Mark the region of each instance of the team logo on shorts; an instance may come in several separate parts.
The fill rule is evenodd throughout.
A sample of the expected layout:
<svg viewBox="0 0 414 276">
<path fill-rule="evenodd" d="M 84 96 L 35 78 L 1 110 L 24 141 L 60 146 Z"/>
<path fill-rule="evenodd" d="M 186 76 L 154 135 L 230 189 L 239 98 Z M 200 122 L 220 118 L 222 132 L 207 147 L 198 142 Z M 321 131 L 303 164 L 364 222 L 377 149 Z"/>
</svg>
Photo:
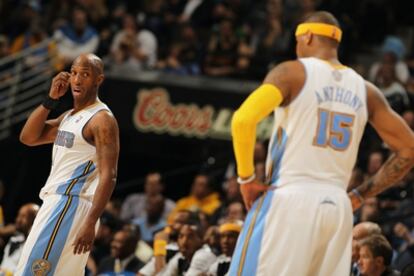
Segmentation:
<svg viewBox="0 0 414 276">
<path fill-rule="evenodd" d="M 38 276 L 45 276 L 49 271 L 51 267 L 51 263 L 48 261 L 44 259 L 36 259 L 32 264 L 32 271 L 33 275 Z"/>
</svg>

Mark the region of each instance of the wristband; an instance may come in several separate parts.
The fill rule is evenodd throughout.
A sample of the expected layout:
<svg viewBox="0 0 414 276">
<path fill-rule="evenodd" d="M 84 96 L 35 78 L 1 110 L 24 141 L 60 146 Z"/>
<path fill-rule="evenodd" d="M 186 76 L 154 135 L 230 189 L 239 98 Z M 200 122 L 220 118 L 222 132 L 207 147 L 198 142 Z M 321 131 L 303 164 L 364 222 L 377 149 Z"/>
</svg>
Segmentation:
<svg viewBox="0 0 414 276">
<path fill-rule="evenodd" d="M 251 182 L 256 179 L 256 175 L 254 172 L 253 175 L 252 175 L 248 178 L 247 179 L 243 179 L 240 177 L 237 178 L 237 182 L 241 185 L 243 185 Z"/>
<path fill-rule="evenodd" d="M 155 256 L 166 256 L 167 252 L 166 248 L 167 244 L 168 243 L 164 240 L 156 240 L 154 241 L 153 250 L 154 251 L 153 254 Z"/>
<path fill-rule="evenodd" d="M 59 103 L 59 99 L 54 99 L 47 95 L 45 99 L 44 99 L 42 103 L 43 107 L 44 107 L 49 110 L 53 110 L 56 109 Z"/>
<path fill-rule="evenodd" d="M 364 199 L 360 193 L 355 187 L 351 192 L 355 195 L 357 196 L 361 203 L 361 205 L 364 201 Z"/>
</svg>

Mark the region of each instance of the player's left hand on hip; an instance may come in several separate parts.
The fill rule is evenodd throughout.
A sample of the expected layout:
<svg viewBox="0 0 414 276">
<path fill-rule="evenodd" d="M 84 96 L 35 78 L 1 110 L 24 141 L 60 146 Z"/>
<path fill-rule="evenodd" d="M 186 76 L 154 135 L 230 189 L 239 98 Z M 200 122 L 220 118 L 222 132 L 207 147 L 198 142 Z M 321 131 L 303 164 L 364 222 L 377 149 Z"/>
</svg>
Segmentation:
<svg viewBox="0 0 414 276">
<path fill-rule="evenodd" d="M 75 241 L 73 245 L 74 249 L 73 253 L 76 254 L 83 254 L 91 250 L 95 236 L 95 228 L 96 227 L 85 224 L 80 228 L 80 230 L 77 235 Z"/>
<path fill-rule="evenodd" d="M 256 180 L 246 184 L 240 185 L 240 189 L 243 199 L 245 206 L 248 210 L 250 210 L 255 200 L 263 193 L 269 190 L 273 190 L 275 188 L 272 186 L 266 185 Z"/>
</svg>

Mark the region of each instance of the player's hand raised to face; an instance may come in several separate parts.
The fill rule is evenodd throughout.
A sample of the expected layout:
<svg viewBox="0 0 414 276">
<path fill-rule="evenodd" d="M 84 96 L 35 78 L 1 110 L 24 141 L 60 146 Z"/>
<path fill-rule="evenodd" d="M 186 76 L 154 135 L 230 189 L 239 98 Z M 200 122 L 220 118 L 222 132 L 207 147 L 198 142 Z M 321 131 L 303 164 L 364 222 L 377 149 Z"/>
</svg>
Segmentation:
<svg viewBox="0 0 414 276">
<path fill-rule="evenodd" d="M 64 95 L 68 89 L 69 88 L 70 80 L 70 73 L 66 72 L 61 72 L 55 76 L 52 81 L 51 87 L 49 93 L 50 98 L 58 99 Z"/>
</svg>

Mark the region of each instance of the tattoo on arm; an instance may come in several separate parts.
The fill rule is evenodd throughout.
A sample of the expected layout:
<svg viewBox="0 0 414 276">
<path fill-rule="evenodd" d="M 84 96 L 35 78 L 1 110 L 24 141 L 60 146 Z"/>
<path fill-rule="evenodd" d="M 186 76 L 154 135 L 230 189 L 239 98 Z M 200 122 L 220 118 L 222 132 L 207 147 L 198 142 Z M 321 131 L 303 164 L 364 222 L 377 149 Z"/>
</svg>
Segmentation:
<svg viewBox="0 0 414 276">
<path fill-rule="evenodd" d="M 373 197 L 390 187 L 397 183 L 410 171 L 414 164 L 414 159 L 412 158 L 400 156 L 397 152 L 391 156 L 377 173 L 376 175 L 371 178 L 365 183 L 359 186 L 357 189 L 364 198 Z M 412 148 L 411 151 L 414 151 Z"/>
</svg>

